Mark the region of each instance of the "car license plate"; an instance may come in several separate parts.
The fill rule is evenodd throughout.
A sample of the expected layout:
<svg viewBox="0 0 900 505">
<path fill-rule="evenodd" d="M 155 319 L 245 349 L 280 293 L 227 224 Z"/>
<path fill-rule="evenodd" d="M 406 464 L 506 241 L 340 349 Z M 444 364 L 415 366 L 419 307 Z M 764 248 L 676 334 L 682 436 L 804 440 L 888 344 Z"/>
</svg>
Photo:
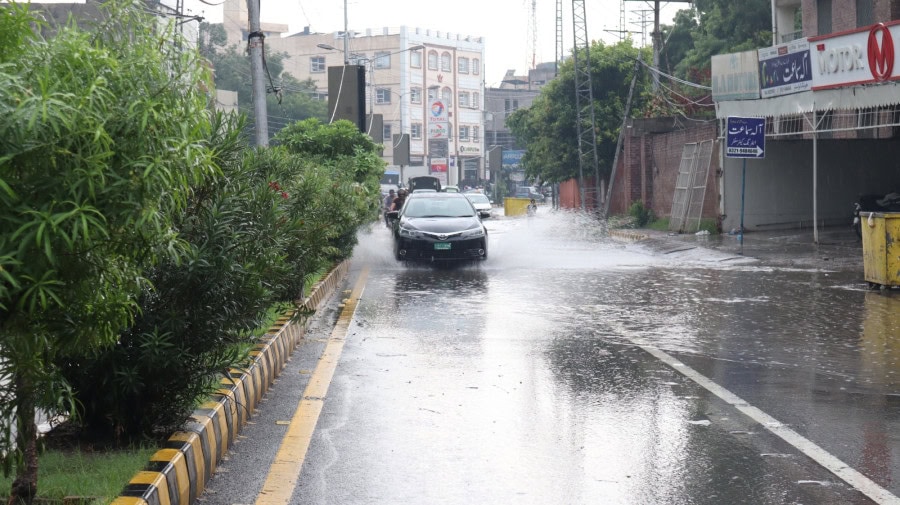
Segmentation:
<svg viewBox="0 0 900 505">
<path fill-rule="evenodd" d="M 443 242 L 438 242 L 434 244 L 434 249 L 437 250 L 450 250 L 451 248 L 451 243 Z"/>
</svg>

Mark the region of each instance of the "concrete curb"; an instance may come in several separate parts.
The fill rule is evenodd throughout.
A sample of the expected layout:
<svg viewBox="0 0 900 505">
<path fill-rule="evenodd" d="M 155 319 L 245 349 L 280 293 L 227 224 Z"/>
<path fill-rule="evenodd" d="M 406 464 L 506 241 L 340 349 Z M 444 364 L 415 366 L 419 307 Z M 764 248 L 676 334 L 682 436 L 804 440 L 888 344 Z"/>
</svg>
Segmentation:
<svg viewBox="0 0 900 505">
<path fill-rule="evenodd" d="M 610 237 L 617 240 L 633 242 L 648 239 L 649 235 L 640 232 L 628 230 L 619 229 L 609 230 Z"/>
<path fill-rule="evenodd" d="M 279 318 L 257 342 L 250 354 L 254 361 L 247 369 L 229 369 L 229 377 L 221 378 L 221 388 L 206 402 L 193 411 L 182 430 L 170 435 L 162 448 L 152 455 L 147 466 L 133 477 L 112 504 L 117 505 L 191 505 L 201 495 L 216 468 L 272 383 L 284 367 L 288 358 L 304 336 L 311 316 L 302 314 L 318 310 L 338 288 L 349 270 L 350 260 L 346 260 L 329 271 L 323 279 L 312 288 L 311 295 L 300 303 L 298 308 Z"/>
</svg>

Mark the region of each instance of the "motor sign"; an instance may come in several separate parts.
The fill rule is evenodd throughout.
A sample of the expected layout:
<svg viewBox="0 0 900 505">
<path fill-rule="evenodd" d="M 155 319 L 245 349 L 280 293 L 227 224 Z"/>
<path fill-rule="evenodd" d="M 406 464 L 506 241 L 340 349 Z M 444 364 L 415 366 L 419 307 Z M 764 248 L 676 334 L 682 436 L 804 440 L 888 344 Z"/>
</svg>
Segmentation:
<svg viewBox="0 0 900 505">
<path fill-rule="evenodd" d="M 745 117 L 727 117 L 725 156 L 732 158 L 764 158 L 765 150 L 765 118 Z"/>
</svg>

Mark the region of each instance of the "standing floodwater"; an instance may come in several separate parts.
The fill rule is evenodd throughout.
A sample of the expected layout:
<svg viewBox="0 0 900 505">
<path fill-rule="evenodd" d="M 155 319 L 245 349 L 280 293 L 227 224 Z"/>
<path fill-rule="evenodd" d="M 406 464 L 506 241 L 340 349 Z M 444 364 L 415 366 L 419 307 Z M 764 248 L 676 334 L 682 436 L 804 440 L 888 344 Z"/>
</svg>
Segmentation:
<svg viewBox="0 0 900 505">
<path fill-rule="evenodd" d="M 750 258 L 700 247 L 680 248 L 652 242 L 624 243 L 612 240 L 592 217 L 540 209 L 534 217 L 487 219 L 491 255 L 485 262 L 453 266 L 406 264 L 393 260 L 389 231 L 378 225 L 361 235 L 349 284 L 364 274 L 365 286 L 310 445 L 293 503 L 438 504 L 835 504 L 894 503 L 900 489 L 898 423 L 899 300 L 888 293 L 867 292 L 859 271 L 774 267 Z M 253 476 L 237 468 L 229 472 L 229 484 L 215 481 L 211 503 L 248 503 L 253 495 Z"/>
</svg>

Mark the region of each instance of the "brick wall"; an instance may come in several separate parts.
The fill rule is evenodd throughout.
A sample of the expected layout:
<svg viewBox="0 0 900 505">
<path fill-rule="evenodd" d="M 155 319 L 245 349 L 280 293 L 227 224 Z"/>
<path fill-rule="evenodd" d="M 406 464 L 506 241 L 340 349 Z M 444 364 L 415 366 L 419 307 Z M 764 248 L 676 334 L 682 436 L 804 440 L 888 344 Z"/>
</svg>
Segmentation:
<svg viewBox="0 0 900 505">
<path fill-rule="evenodd" d="M 832 0 L 832 33 L 856 28 L 856 5 L 855 1 L 848 1 Z"/>
<path fill-rule="evenodd" d="M 832 0 L 832 31 L 837 32 L 856 28 L 856 0 Z M 801 7 L 803 36 L 826 35 L 817 33 L 817 0 L 802 0 Z M 900 0 L 873 0 L 875 22 L 885 22 L 900 18 Z"/>
<path fill-rule="evenodd" d="M 715 122 L 699 123 L 691 128 L 673 131 L 659 131 L 660 120 L 643 121 L 635 120 L 636 127 L 628 126 L 623 142 L 623 150 L 619 158 L 609 208 L 610 214 L 627 214 L 632 202 L 641 201 L 659 217 L 668 217 L 671 213 L 673 200 L 684 144 L 716 139 L 717 127 Z M 702 217 L 716 219 L 719 211 L 719 193 L 718 174 L 720 170 L 718 149 L 715 145 L 709 168 Z M 577 179 L 571 179 L 560 184 L 560 207 L 570 209 L 580 208 L 580 196 Z M 593 178 L 585 177 L 587 208 L 594 208 L 594 193 Z M 671 128 L 672 121 L 670 117 L 665 123 Z"/>
<path fill-rule="evenodd" d="M 716 123 L 700 123 L 692 128 L 667 132 L 646 131 L 639 127 L 627 129 L 620 158 L 610 206 L 610 214 L 626 214 L 633 201 L 642 200 L 658 217 L 666 217 L 670 215 L 683 150 L 686 143 L 715 139 L 717 134 Z M 703 210 L 703 218 L 716 218 L 718 214 L 719 190 L 717 174 L 719 170 L 719 160 L 718 149 L 714 148 L 708 174 Z"/>
</svg>

